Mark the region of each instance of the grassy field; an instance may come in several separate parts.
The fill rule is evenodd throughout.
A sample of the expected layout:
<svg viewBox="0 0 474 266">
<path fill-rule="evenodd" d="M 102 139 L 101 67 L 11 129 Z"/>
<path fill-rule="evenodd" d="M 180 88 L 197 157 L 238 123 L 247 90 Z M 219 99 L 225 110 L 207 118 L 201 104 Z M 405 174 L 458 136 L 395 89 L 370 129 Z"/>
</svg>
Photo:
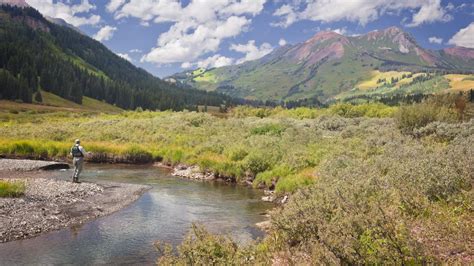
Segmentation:
<svg viewBox="0 0 474 266">
<path fill-rule="evenodd" d="M 391 79 L 394 78 L 400 80 L 396 83 L 403 84 L 407 84 L 411 82 L 416 75 L 420 75 L 423 73 L 418 73 L 411 78 L 402 78 L 403 75 L 408 75 L 412 73 L 410 72 L 403 72 L 395 71 L 381 72 L 377 70 L 371 72 L 371 78 L 360 83 L 355 86 L 355 87 L 360 89 L 362 90 L 373 89 L 381 86 L 381 84 L 377 83 L 380 79 L 385 79 L 389 84 L 391 80 Z"/>
<path fill-rule="evenodd" d="M 445 78 L 449 80 L 450 90 L 461 91 L 465 91 L 469 90 L 474 89 L 474 75 L 468 75 L 452 74 L 448 74 L 450 75 L 445 75 Z"/>
<path fill-rule="evenodd" d="M 452 263 L 472 263 L 474 212 L 472 208 L 474 177 L 474 123 L 467 116 L 461 124 L 460 117 L 449 98 L 442 101 L 434 101 L 412 106 L 390 107 L 379 104 L 366 104 L 362 105 L 338 104 L 325 109 L 298 108 L 294 109 L 237 107 L 225 117 L 217 117 L 208 113 L 186 112 L 124 112 L 112 114 L 77 112 L 0 112 L 0 155 L 11 157 L 50 158 L 65 158 L 74 139 L 81 138 L 85 149 L 94 153 L 90 160 L 140 162 L 161 160 L 171 164 L 186 163 L 244 183 L 251 182 L 253 186 L 274 189 L 277 195 L 290 195 L 290 203 L 272 215 L 272 230 L 262 241 L 242 248 L 230 239 L 209 234 L 203 229 L 195 228 L 176 253 L 165 251 L 160 261 L 193 264 L 270 264 L 276 261 L 286 264 L 308 264 L 315 261 L 332 264 L 397 264 L 441 262 Z"/>
<path fill-rule="evenodd" d="M 32 104 L 28 104 L 17 102 L 2 100 L 0 100 L 0 114 L 9 112 L 13 113 L 30 111 L 31 112 L 58 112 L 62 111 L 69 112 L 93 112 L 116 113 L 124 111 L 121 108 L 84 96 L 82 105 L 73 102 L 60 97 L 54 94 L 45 91 L 41 91 L 42 99 L 42 103 L 35 102 Z"/>
</svg>

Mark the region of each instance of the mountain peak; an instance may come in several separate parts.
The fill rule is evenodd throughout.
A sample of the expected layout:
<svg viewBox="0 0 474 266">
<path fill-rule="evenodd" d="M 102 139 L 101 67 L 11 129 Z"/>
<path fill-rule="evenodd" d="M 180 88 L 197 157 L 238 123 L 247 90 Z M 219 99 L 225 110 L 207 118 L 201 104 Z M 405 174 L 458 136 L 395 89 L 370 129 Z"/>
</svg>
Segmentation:
<svg viewBox="0 0 474 266">
<path fill-rule="evenodd" d="M 29 7 L 25 0 L 0 0 L 0 5 L 8 5 L 20 7 Z"/>
<path fill-rule="evenodd" d="M 400 33 L 405 33 L 402 29 L 396 26 L 392 26 L 382 30 L 383 33 L 392 35 L 396 35 Z"/>
<path fill-rule="evenodd" d="M 319 31 L 312 37 L 306 41 L 306 43 L 318 41 L 322 41 L 339 37 L 343 37 L 343 35 L 341 35 L 333 31 Z"/>
</svg>

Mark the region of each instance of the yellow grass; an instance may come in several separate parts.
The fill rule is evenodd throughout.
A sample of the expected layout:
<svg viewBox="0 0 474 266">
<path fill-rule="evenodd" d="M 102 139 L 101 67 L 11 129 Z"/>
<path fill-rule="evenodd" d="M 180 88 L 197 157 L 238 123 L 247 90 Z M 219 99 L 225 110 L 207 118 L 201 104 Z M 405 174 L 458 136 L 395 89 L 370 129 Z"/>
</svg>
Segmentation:
<svg viewBox="0 0 474 266">
<path fill-rule="evenodd" d="M 395 87 L 399 87 L 401 85 L 407 84 L 411 82 L 413 78 L 424 74 L 425 73 L 417 73 L 415 74 L 410 78 L 401 79 L 403 74 L 408 75 L 412 73 L 410 72 L 401 72 L 395 71 L 381 72 L 377 70 L 373 71 L 372 71 L 370 79 L 363 81 L 357 85 L 356 84 L 356 88 L 358 88 L 362 90 L 365 90 L 375 88 L 382 86 L 382 84 L 377 84 L 378 79 L 386 79 L 387 83 L 390 83 L 391 79 L 394 78 L 398 78 L 399 80 L 396 85 Z"/>
<path fill-rule="evenodd" d="M 217 77 L 213 74 L 209 72 L 205 72 L 201 74 L 200 74 L 193 79 L 197 82 L 205 82 L 216 83 L 217 81 Z"/>
<path fill-rule="evenodd" d="M 87 97 L 83 97 L 83 100 L 82 107 L 88 110 L 94 110 L 103 112 L 114 113 L 123 111 L 124 110 L 118 107 L 101 101 Z"/>
<path fill-rule="evenodd" d="M 451 74 L 450 74 L 444 76 L 445 78 L 449 80 L 450 90 L 461 91 L 468 91 L 466 90 L 474 89 L 474 75 Z"/>
</svg>

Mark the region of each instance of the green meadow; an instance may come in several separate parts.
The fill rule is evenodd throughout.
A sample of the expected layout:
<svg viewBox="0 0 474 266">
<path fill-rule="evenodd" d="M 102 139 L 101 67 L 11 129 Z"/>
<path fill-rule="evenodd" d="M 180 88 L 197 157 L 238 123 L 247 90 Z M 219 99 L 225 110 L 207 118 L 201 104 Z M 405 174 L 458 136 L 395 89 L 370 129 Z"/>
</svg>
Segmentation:
<svg viewBox="0 0 474 266">
<path fill-rule="evenodd" d="M 237 107 L 222 115 L 200 112 L 177 112 L 127 111 L 108 114 L 93 112 L 73 112 L 46 110 L 0 111 L 0 155 L 6 157 L 54 159 L 65 159 L 75 138 L 80 138 L 84 147 L 93 154 L 87 159 L 96 162 L 114 162 L 145 163 L 160 161 L 172 165 L 181 164 L 198 165 L 202 171 L 211 171 L 222 177 L 259 188 L 273 189 L 278 196 L 289 195 L 290 201 L 282 208 L 276 208 L 271 217 L 271 229 L 265 238 L 247 246 L 240 246 L 227 237 L 210 234 L 203 228 L 196 225 L 175 253 L 166 246 L 160 246 L 160 264 L 270 264 L 276 261 L 286 264 L 310 264 L 313 260 L 331 264 L 388 264 L 459 263 L 472 251 L 473 230 L 474 130 L 472 104 L 450 97 L 412 105 L 392 107 L 374 103 L 358 105 L 338 104 L 323 109 L 301 108 L 297 109 Z"/>
</svg>

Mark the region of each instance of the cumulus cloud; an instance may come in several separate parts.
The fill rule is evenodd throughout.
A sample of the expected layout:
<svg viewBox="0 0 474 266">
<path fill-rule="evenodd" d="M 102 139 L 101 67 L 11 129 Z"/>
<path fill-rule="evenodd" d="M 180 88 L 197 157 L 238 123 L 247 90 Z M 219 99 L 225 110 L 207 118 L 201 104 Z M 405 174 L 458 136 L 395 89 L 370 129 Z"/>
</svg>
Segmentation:
<svg viewBox="0 0 474 266">
<path fill-rule="evenodd" d="M 448 42 L 448 44 L 449 44 L 466 47 L 470 48 L 474 48 L 474 22 L 473 22 L 465 28 L 460 29 Z"/>
<path fill-rule="evenodd" d="M 429 39 L 428 39 L 430 43 L 441 44 L 442 44 L 443 40 L 443 39 L 438 37 L 432 36 L 433 37 L 429 37 Z"/>
<path fill-rule="evenodd" d="M 279 40 L 278 44 L 281 46 L 283 46 L 287 44 L 287 41 L 286 40 L 282 38 L 282 39 Z"/>
<path fill-rule="evenodd" d="M 96 9 L 96 5 L 90 4 L 88 0 L 83 0 L 78 4 L 70 4 L 69 1 L 58 1 L 54 3 L 53 0 L 25 0 L 29 5 L 35 8 L 44 15 L 55 18 L 59 18 L 64 20 L 70 24 L 76 27 L 84 25 L 95 25 L 100 22 L 101 18 L 99 15 L 89 14 L 91 11 Z"/>
<path fill-rule="evenodd" d="M 355 0 L 351 1 L 343 0 L 295 0 L 290 3 L 284 4 L 274 12 L 274 16 L 279 17 L 279 21 L 271 24 L 274 26 L 287 27 L 298 21 L 303 20 L 321 21 L 326 23 L 344 20 L 358 23 L 364 25 L 379 18 L 382 15 L 388 13 L 397 13 L 403 10 L 410 10 L 414 12 L 411 21 L 406 24 L 412 27 L 420 25 L 424 23 L 430 23 L 438 21 L 448 21 L 453 18 L 448 14 L 446 8 L 441 7 L 441 0 Z"/>
<path fill-rule="evenodd" d="M 430 0 L 426 4 L 422 5 L 420 9 L 417 13 L 413 15 L 412 22 L 407 24 L 406 26 L 413 27 L 418 26 L 424 23 L 430 23 L 438 21 L 446 22 L 452 20 L 452 16 L 446 13 L 446 11 L 441 5 L 440 0 Z"/>
<path fill-rule="evenodd" d="M 264 43 L 260 45 L 260 47 L 256 46 L 255 44 L 255 40 L 251 40 L 246 44 L 233 44 L 230 46 L 230 50 L 245 54 L 245 56 L 237 61 L 237 65 L 244 62 L 258 59 L 273 51 L 273 47 L 268 43 Z"/>
<path fill-rule="evenodd" d="M 118 56 L 122 57 L 122 58 L 127 60 L 127 61 L 131 62 L 133 61 L 131 57 L 126 53 L 117 53 Z"/>
<path fill-rule="evenodd" d="M 219 54 L 215 54 L 215 55 L 209 57 L 202 60 L 200 60 L 194 63 L 189 62 L 185 62 L 181 64 L 181 68 L 190 68 L 194 67 L 205 68 L 207 69 L 217 67 L 221 67 L 233 64 L 234 63 L 234 59 L 232 58 L 226 57 Z"/>
<path fill-rule="evenodd" d="M 247 29 L 251 22 L 251 17 L 260 13 L 266 0 L 225 0 L 211 1 L 193 0 L 188 4 L 184 6 L 178 0 L 126 0 L 124 4 L 118 7 L 114 12 L 114 18 L 119 19 L 131 17 L 140 19 L 143 26 L 152 23 L 171 23 L 169 30 L 158 37 L 157 45 L 142 57 L 141 61 L 159 64 L 191 62 L 195 62 L 202 56 L 208 53 L 216 52 L 224 39 L 236 36 Z"/>
<path fill-rule="evenodd" d="M 221 67 L 233 64 L 234 63 L 234 59 L 227 57 L 219 55 L 221 54 L 217 54 L 204 59 L 199 61 L 195 64 L 193 65 L 196 65 L 201 68 L 207 68 L 205 69 L 216 67 Z"/>
<path fill-rule="evenodd" d="M 125 4 L 126 0 L 110 0 L 110 1 L 106 6 L 107 11 L 110 12 L 114 12 L 124 4 Z"/>
<path fill-rule="evenodd" d="M 113 37 L 114 33 L 117 29 L 116 27 L 110 26 L 108 25 L 103 27 L 92 37 L 98 41 L 105 41 L 109 40 Z"/>
</svg>

